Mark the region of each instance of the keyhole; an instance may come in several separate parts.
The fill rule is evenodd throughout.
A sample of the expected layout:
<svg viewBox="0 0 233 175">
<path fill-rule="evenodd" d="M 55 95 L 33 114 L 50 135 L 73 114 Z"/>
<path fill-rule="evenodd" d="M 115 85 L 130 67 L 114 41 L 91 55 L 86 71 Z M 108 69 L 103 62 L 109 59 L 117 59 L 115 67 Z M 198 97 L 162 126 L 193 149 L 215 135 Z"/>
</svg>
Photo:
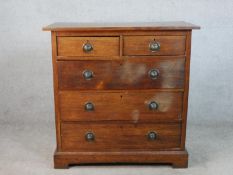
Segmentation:
<svg viewBox="0 0 233 175">
<path fill-rule="evenodd" d="M 121 94 L 120 96 L 121 100 L 123 97 Z"/>
</svg>

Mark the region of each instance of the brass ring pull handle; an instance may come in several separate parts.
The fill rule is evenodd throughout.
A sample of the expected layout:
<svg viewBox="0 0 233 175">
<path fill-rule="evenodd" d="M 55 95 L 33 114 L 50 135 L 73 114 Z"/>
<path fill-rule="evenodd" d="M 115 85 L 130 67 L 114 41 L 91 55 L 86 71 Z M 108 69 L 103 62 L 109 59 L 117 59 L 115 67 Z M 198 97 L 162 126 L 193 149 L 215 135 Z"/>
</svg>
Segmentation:
<svg viewBox="0 0 233 175">
<path fill-rule="evenodd" d="M 84 79 L 89 80 L 91 80 L 92 79 L 94 75 L 92 71 L 90 70 L 85 70 L 84 69 L 83 74 Z"/>
<path fill-rule="evenodd" d="M 95 136 L 93 132 L 87 132 L 85 136 L 86 141 L 90 141 L 88 142 L 93 141 L 95 140 Z"/>
<path fill-rule="evenodd" d="M 151 101 L 148 106 L 150 110 L 157 110 L 159 106 L 157 102 L 153 101 Z"/>
<path fill-rule="evenodd" d="M 154 40 L 155 41 L 150 42 L 149 46 L 149 50 L 152 52 L 156 52 L 160 50 L 160 43 Z"/>
<path fill-rule="evenodd" d="M 87 53 L 91 52 L 93 49 L 93 48 L 92 44 L 87 41 L 88 42 L 84 44 L 83 47 L 83 51 Z"/>
<path fill-rule="evenodd" d="M 150 131 L 147 135 L 148 140 L 152 141 L 156 140 L 158 136 L 156 132 L 152 131 Z"/>
<path fill-rule="evenodd" d="M 157 79 L 159 75 L 159 70 L 157 69 L 151 69 L 148 73 L 149 77 L 152 79 Z"/>
<path fill-rule="evenodd" d="M 91 102 L 87 102 L 85 105 L 85 110 L 88 111 L 94 111 L 94 104 Z"/>
</svg>

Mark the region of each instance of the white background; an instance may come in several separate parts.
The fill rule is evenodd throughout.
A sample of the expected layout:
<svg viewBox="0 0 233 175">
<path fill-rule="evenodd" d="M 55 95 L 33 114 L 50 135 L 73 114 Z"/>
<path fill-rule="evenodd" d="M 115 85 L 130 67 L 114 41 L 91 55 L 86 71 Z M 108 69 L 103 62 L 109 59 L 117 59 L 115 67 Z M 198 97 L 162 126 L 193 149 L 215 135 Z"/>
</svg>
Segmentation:
<svg viewBox="0 0 233 175">
<path fill-rule="evenodd" d="M 0 3 L 0 109 L 0 121 L 4 126 L 29 125 L 35 126 L 40 123 L 52 128 L 54 127 L 53 93 L 50 32 L 42 32 L 42 27 L 53 22 L 143 22 L 170 21 L 187 21 L 201 26 L 201 30 L 193 30 L 192 46 L 189 105 L 188 120 L 188 126 L 194 124 L 208 125 L 210 123 L 217 127 L 232 124 L 233 118 L 233 0 L 142 0 L 43 0 L 1 0 Z M 7 142 L 4 146 L 8 146 Z"/>
</svg>

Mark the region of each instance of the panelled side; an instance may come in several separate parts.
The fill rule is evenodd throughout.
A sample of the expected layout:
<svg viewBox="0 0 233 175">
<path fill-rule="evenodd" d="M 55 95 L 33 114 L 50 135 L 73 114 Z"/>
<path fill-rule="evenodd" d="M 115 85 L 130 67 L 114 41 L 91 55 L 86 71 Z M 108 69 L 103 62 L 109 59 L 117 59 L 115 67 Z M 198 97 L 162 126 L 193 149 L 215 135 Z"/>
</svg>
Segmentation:
<svg viewBox="0 0 233 175">
<path fill-rule="evenodd" d="M 61 144 L 60 127 L 60 115 L 59 104 L 58 99 L 59 101 L 58 92 L 59 94 L 58 85 L 58 71 L 56 58 L 57 56 L 57 41 L 56 32 L 51 31 L 52 43 L 52 55 L 53 73 L 53 77 L 54 95 L 54 99 L 55 115 L 56 133 L 57 151 L 60 151 L 61 149 Z"/>
<path fill-rule="evenodd" d="M 189 86 L 190 67 L 190 63 L 191 47 L 191 32 L 192 32 L 191 30 L 187 32 L 186 39 L 186 51 L 185 68 L 184 86 L 183 104 L 182 120 L 182 124 L 181 141 L 181 149 L 185 150 L 186 131 L 187 119 L 188 104 Z"/>
</svg>

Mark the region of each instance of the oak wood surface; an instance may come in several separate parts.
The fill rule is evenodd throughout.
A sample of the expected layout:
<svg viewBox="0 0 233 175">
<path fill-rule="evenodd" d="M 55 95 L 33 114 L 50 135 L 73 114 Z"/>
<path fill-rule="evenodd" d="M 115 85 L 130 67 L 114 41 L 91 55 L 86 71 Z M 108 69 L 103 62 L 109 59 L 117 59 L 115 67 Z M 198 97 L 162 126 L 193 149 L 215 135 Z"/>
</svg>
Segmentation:
<svg viewBox="0 0 233 175">
<path fill-rule="evenodd" d="M 125 36 L 123 39 L 124 44 L 123 55 L 184 55 L 185 53 L 185 43 L 186 39 L 185 36 L 160 36 L 156 35 L 154 36 Z M 154 41 L 155 41 L 159 43 L 160 44 L 160 48 L 158 51 L 154 52 L 151 51 L 149 47 L 149 44 Z"/>
<path fill-rule="evenodd" d="M 122 151 L 145 150 L 165 150 L 171 148 L 179 148 L 180 144 L 180 130 L 181 132 L 180 124 L 168 123 L 170 124 L 107 124 L 91 124 L 62 123 L 61 127 L 62 141 L 62 151 Z M 152 131 L 155 131 L 158 135 L 156 140 L 148 140 L 147 134 Z M 95 136 L 94 141 L 87 141 L 85 138 L 85 134 L 88 132 L 93 132 Z"/>
<path fill-rule="evenodd" d="M 59 90 L 83 90 L 94 89 L 98 90 L 107 89 L 143 89 L 166 88 L 183 88 L 184 78 L 184 68 L 185 58 L 181 56 L 179 57 L 140 57 L 130 58 L 126 60 L 120 61 L 67 61 L 58 61 Z M 152 69 L 156 69 L 159 71 L 159 75 L 157 79 L 151 79 L 148 73 Z M 89 80 L 84 79 L 83 74 L 84 70 L 88 70 L 93 72 L 93 78 Z"/>
<path fill-rule="evenodd" d="M 106 56 L 118 56 L 119 54 L 119 37 L 57 37 L 58 51 L 58 56 Z M 87 42 L 91 44 L 93 46 L 93 50 L 89 52 L 84 52 L 83 47 Z"/>
<path fill-rule="evenodd" d="M 157 122 L 166 121 L 168 122 L 181 120 L 183 92 L 149 91 L 144 90 L 139 92 L 131 91 L 102 92 L 90 91 L 81 92 L 73 91 L 64 91 L 59 93 L 60 110 L 61 116 L 61 120 L 66 121 L 129 121 L 135 123 L 139 123 L 143 121 L 152 122 Z M 85 111 L 85 105 L 88 101 L 94 104 L 94 111 Z M 149 103 L 154 101 L 158 104 L 158 108 L 155 110 L 149 110 Z"/>
</svg>

